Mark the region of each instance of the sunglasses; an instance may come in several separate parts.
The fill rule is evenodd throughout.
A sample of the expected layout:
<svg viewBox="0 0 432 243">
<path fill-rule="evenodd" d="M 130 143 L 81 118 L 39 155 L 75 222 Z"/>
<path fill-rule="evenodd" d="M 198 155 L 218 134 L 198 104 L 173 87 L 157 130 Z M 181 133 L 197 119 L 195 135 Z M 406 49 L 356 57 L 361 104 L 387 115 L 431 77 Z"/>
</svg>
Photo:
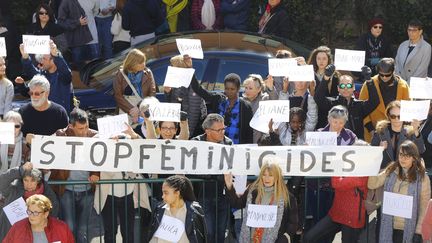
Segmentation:
<svg viewBox="0 0 432 243">
<path fill-rule="evenodd" d="M 14 127 L 17 128 L 21 128 L 21 125 L 19 124 L 15 124 Z"/>
<path fill-rule="evenodd" d="M 340 83 L 338 87 L 341 89 L 349 89 L 353 88 L 353 84 L 352 83 L 348 83 L 346 84 L 342 83 L 341 85 Z"/>
<path fill-rule="evenodd" d="M 46 12 L 38 12 L 39 15 L 48 15 L 48 13 Z"/>
<path fill-rule="evenodd" d="M 391 73 L 389 74 L 385 74 L 379 73 L 379 76 L 382 77 L 390 77 L 394 74 Z"/>
<path fill-rule="evenodd" d="M 389 115 L 390 119 L 397 119 L 395 118 L 400 119 L 400 115 L 391 114 Z"/>
<path fill-rule="evenodd" d="M 27 93 L 31 96 L 39 96 L 43 94 L 44 92 L 45 94 L 45 91 L 37 92 L 30 91 Z"/>
<path fill-rule="evenodd" d="M 375 29 L 382 29 L 383 27 L 384 26 L 376 25 L 372 27 Z"/>
</svg>

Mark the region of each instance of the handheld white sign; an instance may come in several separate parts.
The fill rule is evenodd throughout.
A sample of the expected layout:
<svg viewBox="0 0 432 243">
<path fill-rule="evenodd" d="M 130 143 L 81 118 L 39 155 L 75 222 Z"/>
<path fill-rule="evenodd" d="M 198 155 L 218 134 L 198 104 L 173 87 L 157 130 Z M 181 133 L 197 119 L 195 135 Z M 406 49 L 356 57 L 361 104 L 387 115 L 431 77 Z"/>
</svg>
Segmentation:
<svg viewBox="0 0 432 243">
<path fill-rule="evenodd" d="M 11 225 L 12 225 L 21 220 L 28 217 L 28 215 L 26 211 L 27 207 L 22 197 L 19 197 L 19 198 L 7 205 L 3 207 L 3 209 Z"/>
<path fill-rule="evenodd" d="M 46 35 L 37 36 L 35 35 L 22 35 L 23 43 L 25 52 L 29 54 L 50 54 L 50 36 Z"/>
<path fill-rule="evenodd" d="M 405 100 L 401 100 L 400 119 L 402 121 L 406 121 L 410 122 L 414 119 L 416 119 L 420 121 L 426 119 L 428 115 L 429 110 L 430 102 L 429 100 L 409 101 Z"/>
<path fill-rule="evenodd" d="M 269 74 L 276 77 L 281 76 L 283 77 L 288 76 L 289 72 L 288 70 L 289 68 L 297 66 L 297 60 L 294 58 L 270 58 L 268 60 Z"/>
<path fill-rule="evenodd" d="M 154 103 L 149 106 L 150 117 L 149 119 L 153 121 L 167 121 L 178 122 L 180 121 L 180 117 L 181 105 L 180 103 Z"/>
<path fill-rule="evenodd" d="M 273 119 L 273 122 L 289 122 L 289 113 L 290 109 L 289 100 L 267 100 L 265 101 L 260 101 L 259 106 L 253 117 L 250 122 L 250 126 L 256 130 L 265 133 L 269 133 L 269 129 L 268 126 L 270 119 Z"/>
<path fill-rule="evenodd" d="M 7 56 L 7 52 L 5 39 L 4 37 L 0 37 L 0 57 L 5 57 Z"/>
<path fill-rule="evenodd" d="M 240 195 L 244 193 L 247 187 L 247 175 L 234 175 L 233 178 L 234 180 L 233 185 L 235 189 L 236 193 Z"/>
<path fill-rule="evenodd" d="M 15 130 L 14 125 L 16 125 L 12 122 L 0 122 L 0 144 L 15 144 Z"/>
<path fill-rule="evenodd" d="M 410 80 L 410 86 L 409 90 L 410 98 L 413 99 L 432 99 L 432 91 L 431 93 L 432 87 L 432 79 L 430 78 L 425 78 L 411 77 Z"/>
<path fill-rule="evenodd" d="M 266 205 L 248 204 L 247 209 L 247 220 L 246 225 L 250 227 L 259 228 L 271 228 L 275 226 L 277 218 L 277 205 Z"/>
<path fill-rule="evenodd" d="M 306 144 L 310 146 L 336 146 L 337 144 L 337 133 L 335 132 L 329 132 L 323 131 L 321 132 L 306 132 Z"/>
<path fill-rule="evenodd" d="M 290 82 L 303 81 L 313 81 L 315 76 L 313 68 L 313 65 L 303 65 L 299 66 L 292 66 L 288 69 L 285 71 L 287 71 L 287 75 L 285 76 L 288 76 Z"/>
<path fill-rule="evenodd" d="M 201 44 L 201 40 L 199 39 L 176 39 L 176 41 L 177 47 L 181 55 L 189 55 L 191 58 L 202 59 L 204 58 L 204 56 Z"/>
<path fill-rule="evenodd" d="M 184 87 L 189 87 L 191 81 L 195 71 L 195 69 L 191 68 L 181 68 L 169 66 L 168 67 L 165 79 L 163 86 L 175 88 Z"/>
<path fill-rule="evenodd" d="M 384 191 L 383 200 L 383 213 L 386 214 L 394 216 L 401 217 L 409 219 L 412 217 L 413 201 L 413 197 L 411 196 L 394 193 L 386 191 Z"/>
<path fill-rule="evenodd" d="M 121 133 L 127 129 L 127 127 L 124 123 L 128 124 L 128 115 L 126 113 L 118 115 L 100 118 L 97 119 L 98 133 L 100 138 L 109 138 L 114 135 L 117 135 Z"/>
<path fill-rule="evenodd" d="M 335 52 L 335 59 L 334 66 L 335 64 L 337 70 L 353 71 L 357 71 L 357 72 L 361 71 L 361 69 L 365 64 L 365 51 L 346 50 L 344 49 L 336 49 Z"/>
<path fill-rule="evenodd" d="M 176 218 L 165 215 L 164 215 L 158 228 L 154 235 L 154 237 L 155 237 L 171 242 L 179 242 L 180 239 L 182 235 L 185 230 L 185 227 L 182 221 Z"/>
</svg>

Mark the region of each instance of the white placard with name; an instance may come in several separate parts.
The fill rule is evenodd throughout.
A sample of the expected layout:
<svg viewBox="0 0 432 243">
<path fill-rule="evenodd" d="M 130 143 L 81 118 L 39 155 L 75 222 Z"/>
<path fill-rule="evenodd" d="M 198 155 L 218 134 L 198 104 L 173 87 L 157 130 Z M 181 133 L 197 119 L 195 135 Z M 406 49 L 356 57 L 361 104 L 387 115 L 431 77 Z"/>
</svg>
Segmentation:
<svg viewBox="0 0 432 243">
<path fill-rule="evenodd" d="M 195 69 L 191 68 L 183 68 L 168 66 L 168 67 L 165 79 L 163 86 L 168 87 L 176 88 L 183 87 L 189 87 L 191 81 L 195 71 Z"/>
<path fill-rule="evenodd" d="M 176 41 L 177 47 L 181 55 L 189 55 L 191 58 L 202 59 L 204 58 L 204 56 L 201 44 L 201 40 L 199 39 L 176 39 Z"/>
<path fill-rule="evenodd" d="M 432 87 L 432 78 L 425 78 L 411 77 L 410 80 L 410 89 L 409 87 L 410 93 L 410 98 L 413 99 L 432 99 L 432 91 L 431 93 Z"/>
<path fill-rule="evenodd" d="M 264 205 L 252 204 L 248 204 L 247 209 L 247 220 L 246 225 L 250 227 L 259 228 L 271 228 L 275 226 L 277 218 L 277 205 Z"/>
<path fill-rule="evenodd" d="M 7 55 L 6 44 L 5 39 L 4 37 L 0 37 L 0 57 L 6 57 Z"/>
<path fill-rule="evenodd" d="M 342 49 L 336 49 L 335 52 L 335 59 L 334 66 L 335 64 L 337 70 L 353 71 L 357 71 L 357 72 L 361 71 L 361 69 L 365 64 L 365 51 L 348 50 Z"/>
<path fill-rule="evenodd" d="M 386 214 L 394 216 L 401 217 L 409 219 L 412 217 L 413 201 L 413 197 L 411 196 L 394 193 L 386 191 L 384 191 L 383 200 L 383 213 Z"/>
<path fill-rule="evenodd" d="M 150 117 L 149 119 L 153 121 L 167 121 L 178 122 L 180 121 L 180 117 L 181 105 L 180 103 L 154 103 L 149 106 Z"/>
<path fill-rule="evenodd" d="M 0 122 L 0 144 L 15 144 L 15 130 L 14 125 L 16 125 L 12 122 Z"/>
<path fill-rule="evenodd" d="M 12 225 L 21 220 L 28 217 L 28 215 L 26 211 L 27 207 L 23 198 L 19 196 L 19 198 L 7 205 L 3 207 L 3 209 L 11 225 Z"/>
<path fill-rule="evenodd" d="M 269 75 L 275 76 L 276 77 L 280 76 L 285 77 L 283 76 L 288 76 L 289 72 L 288 70 L 292 67 L 298 66 L 297 65 L 297 60 L 294 58 L 270 58 L 269 60 L 268 58 Z"/>
<path fill-rule="evenodd" d="M 247 187 L 247 175 L 234 175 L 233 178 L 234 182 L 233 183 L 234 189 L 235 187 L 236 194 L 242 195 L 245 191 Z"/>
<path fill-rule="evenodd" d="M 287 75 L 285 76 L 288 76 L 290 82 L 303 81 L 313 81 L 315 76 L 313 68 L 313 65 L 302 65 L 300 66 L 293 66 L 288 69 L 287 70 Z"/>
<path fill-rule="evenodd" d="M 400 119 L 402 121 L 406 121 L 410 122 L 414 119 L 416 119 L 420 121 L 426 119 L 428 115 L 430 103 L 430 101 L 428 100 L 413 101 L 401 100 Z"/>
<path fill-rule="evenodd" d="M 128 123 L 128 115 L 125 113 L 119 115 L 100 118 L 97 119 L 98 133 L 99 137 L 104 138 L 109 138 L 114 135 L 117 135 L 121 133 L 127 129 L 126 123 L 127 125 Z"/>
<path fill-rule="evenodd" d="M 178 242 L 180 239 L 185 229 L 184 223 L 180 220 L 176 218 L 170 216 L 164 215 L 158 228 L 154 235 L 154 237 L 155 237 L 171 242 Z"/>
<path fill-rule="evenodd" d="M 337 144 L 337 134 L 338 133 L 334 132 L 320 131 L 322 132 L 306 132 L 306 144 L 310 146 L 336 146 Z"/>
<path fill-rule="evenodd" d="M 38 36 L 34 35 L 22 35 L 22 38 L 25 52 L 29 54 L 50 54 L 50 36 L 46 35 L 42 35 Z"/>
<path fill-rule="evenodd" d="M 259 106 L 253 117 L 250 122 L 250 126 L 256 130 L 265 133 L 269 133 L 269 129 L 268 126 L 270 119 L 273 119 L 273 122 L 289 122 L 289 113 L 290 109 L 289 100 L 268 100 L 264 101 L 260 101 Z"/>
</svg>

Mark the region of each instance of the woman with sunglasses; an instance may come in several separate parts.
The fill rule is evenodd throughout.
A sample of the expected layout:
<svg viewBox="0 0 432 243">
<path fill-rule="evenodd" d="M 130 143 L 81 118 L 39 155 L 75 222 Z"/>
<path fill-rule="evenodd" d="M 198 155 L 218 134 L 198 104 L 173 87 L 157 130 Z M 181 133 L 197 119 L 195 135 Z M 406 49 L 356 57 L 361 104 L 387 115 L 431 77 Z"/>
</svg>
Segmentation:
<svg viewBox="0 0 432 243">
<path fill-rule="evenodd" d="M 51 242 L 74 243 L 75 241 L 72 233 L 67 224 L 51 216 L 50 213 L 53 207 L 50 199 L 43 195 L 35 194 L 27 198 L 26 202 L 28 218 L 22 219 L 14 224 L 2 242 L 4 243 L 43 242 Z"/>
<path fill-rule="evenodd" d="M 401 105 L 400 101 L 393 101 L 387 106 L 386 111 L 386 117 L 388 118 L 377 123 L 376 130 L 373 136 L 372 140 L 371 145 L 376 146 L 382 146 L 386 149 L 383 152 L 383 159 L 381 163 L 381 169 L 385 168 L 391 161 L 395 161 L 397 158 L 397 152 L 400 145 L 406 140 L 410 140 L 416 144 L 417 148 L 421 154 L 425 151 L 425 147 L 423 139 L 419 131 L 420 121 L 414 119 L 409 126 L 404 126 L 404 123 L 400 119 L 400 111 Z"/>
<path fill-rule="evenodd" d="M 414 142 L 406 140 L 398 147 L 395 161 L 391 162 L 378 176 L 369 177 L 368 186 L 369 189 L 375 189 L 384 186 L 384 193 L 394 193 L 412 197 L 411 218 L 405 218 L 382 213 L 380 222 L 379 243 L 400 243 L 405 242 L 418 243 L 422 243 L 421 230 L 421 226 L 431 194 L 430 179 L 426 174 L 424 164 L 420 156 L 420 152 Z M 385 209 L 386 204 L 382 205 Z"/>
<path fill-rule="evenodd" d="M 361 35 L 357 41 L 356 45 L 356 49 L 365 51 L 366 55 L 365 61 L 367 66 L 371 68 L 373 75 L 377 74 L 375 67 L 378 63 L 381 58 L 388 57 L 394 57 L 389 40 L 382 34 L 384 23 L 383 19 L 379 17 L 375 17 L 368 22 L 369 31 L 365 34 Z"/>
</svg>

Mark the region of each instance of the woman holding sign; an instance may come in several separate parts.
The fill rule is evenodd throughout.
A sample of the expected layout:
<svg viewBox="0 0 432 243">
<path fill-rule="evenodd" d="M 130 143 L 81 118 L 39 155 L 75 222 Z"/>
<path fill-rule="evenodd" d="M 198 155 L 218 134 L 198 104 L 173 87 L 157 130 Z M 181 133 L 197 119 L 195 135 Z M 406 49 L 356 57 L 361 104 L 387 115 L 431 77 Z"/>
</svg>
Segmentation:
<svg viewBox="0 0 432 243">
<path fill-rule="evenodd" d="M 36 194 L 27 198 L 26 202 L 28 218 L 25 218 L 15 223 L 10 230 L 2 242 L 5 243 L 42 242 L 51 242 L 74 243 L 75 241 L 72 233 L 67 224 L 51 216 L 49 216 L 53 206 L 49 198 L 43 195 Z"/>
<path fill-rule="evenodd" d="M 294 235 L 298 227 L 298 219 L 297 204 L 294 196 L 290 194 L 284 182 L 281 169 L 274 157 L 267 157 L 264 161 L 259 175 L 256 181 L 252 183 L 240 197 L 236 193 L 233 183 L 233 178 L 231 174 L 225 174 L 225 178 L 226 192 L 232 207 L 239 208 L 248 208 L 244 212 L 244 218 L 239 239 L 240 243 L 252 242 L 257 243 L 290 242 L 291 236 Z M 257 220 L 258 217 L 265 220 Z"/>
<path fill-rule="evenodd" d="M 405 242 L 422 243 L 421 230 L 421 224 L 423 220 L 428 202 L 431 196 L 430 178 L 426 175 L 424 164 L 420 156 L 419 151 L 415 143 L 408 139 L 399 146 L 397 160 L 391 163 L 377 177 L 369 177 L 368 185 L 369 189 L 376 189 L 384 185 L 384 196 L 379 237 L 379 243 L 400 243 Z M 412 205 L 408 208 L 405 206 Z"/>
<path fill-rule="evenodd" d="M 195 201 L 196 199 L 193 190 L 192 184 L 188 178 L 179 175 L 175 175 L 166 179 L 162 185 L 163 197 L 164 203 L 157 206 L 153 214 L 153 219 L 150 228 L 150 243 L 163 243 L 168 242 L 189 243 L 202 243 L 207 242 L 207 231 L 204 216 L 204 212 L 201 206 Z"/>
</svg>

